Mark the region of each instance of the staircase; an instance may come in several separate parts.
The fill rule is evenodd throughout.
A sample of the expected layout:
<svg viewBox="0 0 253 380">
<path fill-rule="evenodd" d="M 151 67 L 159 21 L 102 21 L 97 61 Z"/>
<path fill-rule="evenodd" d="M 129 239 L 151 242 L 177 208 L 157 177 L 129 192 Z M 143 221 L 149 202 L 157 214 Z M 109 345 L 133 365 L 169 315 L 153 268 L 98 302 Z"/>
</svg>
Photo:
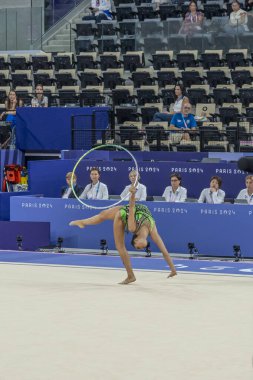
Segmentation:
<svg viewBox="0 0 253 380">
<path fill-rule="evenodd" d="M 74 42 L 76 37 L 76 33 L 70 28 L 75 28 L 76 23 L 82 22 L 82 18 L 87 11 L 90 4 L 90 0 L 83 0 L 81 3 L 65 16 L 50 29 L 46 32 L 42 38 L 42 42 L 38 41 L 34 44 L 34 48 L 40 49 L 46 52 L 74 52 L 75 48 Z"/>
</svg>

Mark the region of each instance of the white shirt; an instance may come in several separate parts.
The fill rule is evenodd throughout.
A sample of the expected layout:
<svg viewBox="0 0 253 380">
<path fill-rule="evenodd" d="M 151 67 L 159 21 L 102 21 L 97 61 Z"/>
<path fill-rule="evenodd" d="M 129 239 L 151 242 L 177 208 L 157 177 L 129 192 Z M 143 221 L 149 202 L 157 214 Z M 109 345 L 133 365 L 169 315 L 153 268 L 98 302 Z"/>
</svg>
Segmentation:
<svg viewBox="0 0 253 380">
<path fill-rule="evenodd" d="M 88 184 L 85 188 L 81 195 L 80 194 L 80 199 L 91 199 L 95 200 L 96 199 L 105 200 L 109 199 L 108 189 L 106 185 L 105 184 L 98 181 L 95 185 L 92 184 Z"/>
<path fill-rule="evenodd" d="M 95 13 L 95 16 L 99 15 L 101 13 L 105 13 L 102 11 L 107 11 L 111 12 L 111 4 L 110 0 L 102 0 L 96 1 L 98 0 L 92 0 L 91 3 L 91 7 L 93 8 L 97 8 L 99 11 Z M 109 18 L 108 15 L 107 17 Z"/>
<path fill-rule="evenodd" d="M 63 199 L 65 199 L 69 198 L 70 192 L 71 194 L 72 188 L 70 187 L 68 187 L 65 191 L 63 195 L 62 196 Z"/>
<path fill-rule="evenodd" d="M 248 31 L 247 25 L 248 21 L 248 18 L 247 14 L 244 10 L 240 9 L 236 12 L 231 12 L 230 17 L 230 24 L 233 26 L 241 25 L 245 27 L 245 25 Z M 241 18 L 241 14 L 245 14 L 245 17 L 243 18 Z M 242 21 L 243 20 L 245 21 Z"/>
<path fill-rule="evenodd" d="M 203 203 L 216 204 L 220 204 L 224 202 L 225 194 L 224 190 L 218 189 L 218 191 L 212 192 L 211 193 L 210 188 L 206 188 L 204 189 L 203 189 L 198 200 L 198 203 Z"/>
<path fill-rule="evenodd" d="M 181 97 L 181 98 L 176 100 L 173 106 L 173 112 L 176 113 L 180 113 L 182 110 L 182 104 L 185 97 Z"/>
<path fill-rule="evenodd" d="M 249 195 L 248 192 L 247 187 L 246 189 L 242 189 L 237 196 L 236 200 L 237 199 L 246 199 L 248 203 L 249 204 L 253 205 L 253 194 Z"/>
<path fill-rule="evenodd" d="M 179 186 L 175 192 L 173 192 L 172 187 L 173 186 L 169 186 L 167 187 L 166 187 L 164 192 L 162 196 L 166 198 L 164 199 L 168 202 L 185 202 L 185 201 L 187 197 L 187 189 L 183 187 Z"/>
<path fill-rule="evenodd" d="M 138 183 L 136 189 L 135 198 L 140 201 L 146 201 L 147 195 L 147 193 L 146 186 L 142 184 Z M 122 200 L 129 192 L 129 190 L 132 185 L 127 185 L 129 186 L 126 186 L 122 193 L 121 192 L 120 196 Z M 129 200 L 130 194 L 129 195 L 129 196 L 125 198 L 125 200 Z"/>
</svg>

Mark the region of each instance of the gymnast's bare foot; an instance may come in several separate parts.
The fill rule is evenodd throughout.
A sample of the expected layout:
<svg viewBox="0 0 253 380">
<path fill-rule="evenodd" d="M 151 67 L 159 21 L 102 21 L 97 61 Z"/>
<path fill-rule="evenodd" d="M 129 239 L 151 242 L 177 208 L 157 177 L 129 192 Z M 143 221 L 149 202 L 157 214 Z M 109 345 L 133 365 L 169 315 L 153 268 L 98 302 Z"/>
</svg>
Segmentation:
<svg viewBox="0 0 253 380">
<path fill-rule="evenodd" d="M 169 273 L 168 278 L 170 278 L 176 276 L 177 274 L 176 270 L 172 270 L 170 274 Z"/>
<path fill-rule="evenodd" d="M 125 285 L 136 281 L 136 279 L 134 275 L 130 275 L 132 276 L 129 276 L 123 281 L 118 284 L 121 284 Z"/>
<path fill-rule="evenodd" d="M 83 228 L 85 227 L 85 223 L 81 220 L 74 220 L 76 221 L 72 221 L 68 224 L 71 226 L 78 226 L 79 228 Z"/>
</svg>

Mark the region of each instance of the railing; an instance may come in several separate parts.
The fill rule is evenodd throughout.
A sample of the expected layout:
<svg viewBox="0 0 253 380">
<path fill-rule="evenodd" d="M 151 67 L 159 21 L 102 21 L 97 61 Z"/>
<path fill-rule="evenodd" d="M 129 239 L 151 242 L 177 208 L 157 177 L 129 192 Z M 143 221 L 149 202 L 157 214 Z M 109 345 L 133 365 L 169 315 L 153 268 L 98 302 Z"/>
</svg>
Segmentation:
<svg viewBox="0 0 253 380">
<path fill-rule="evenodd" d="M 50 28 L 66 15 L 68 13 L 83 1 L 81 0 L 69 0 L 65 1 L 59 0 L 46 0 L 45 3 L 45 31 L 46 31 Z"/>
</svg>

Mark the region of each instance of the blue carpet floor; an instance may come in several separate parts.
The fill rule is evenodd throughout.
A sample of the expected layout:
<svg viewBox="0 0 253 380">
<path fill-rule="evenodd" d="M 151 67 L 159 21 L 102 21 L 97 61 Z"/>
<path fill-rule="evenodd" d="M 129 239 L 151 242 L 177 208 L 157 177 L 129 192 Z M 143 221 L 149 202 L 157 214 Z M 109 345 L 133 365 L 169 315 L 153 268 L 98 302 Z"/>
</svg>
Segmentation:
<svg viewBox="0 0 253 380">
<path fill-rule="evenodd" d="M 73 254 L 47 253 L 29 252 L 25 251 L 21 252 L 13 251 L 0 251 L 0 263 L 9 263 L 41 265 L 68 266 L 90 267 L 101 268 L 123 268 L 120 258 L 117 256 L 106 256 L 87 254 Z M 253 262 L 249 262 L 243 261 L 239 262 L 214 260 L 210 261 L 206 260 L 173 259 L 178 272 L 183 272 L 205 274 L 213 274 L 249 276 L 253 276 Z M 163 271 L 168 270 L 166 262 L 161 258 L 132 257 L 131 260 L 134 269 L 152 271 Z"/>
</svg>

